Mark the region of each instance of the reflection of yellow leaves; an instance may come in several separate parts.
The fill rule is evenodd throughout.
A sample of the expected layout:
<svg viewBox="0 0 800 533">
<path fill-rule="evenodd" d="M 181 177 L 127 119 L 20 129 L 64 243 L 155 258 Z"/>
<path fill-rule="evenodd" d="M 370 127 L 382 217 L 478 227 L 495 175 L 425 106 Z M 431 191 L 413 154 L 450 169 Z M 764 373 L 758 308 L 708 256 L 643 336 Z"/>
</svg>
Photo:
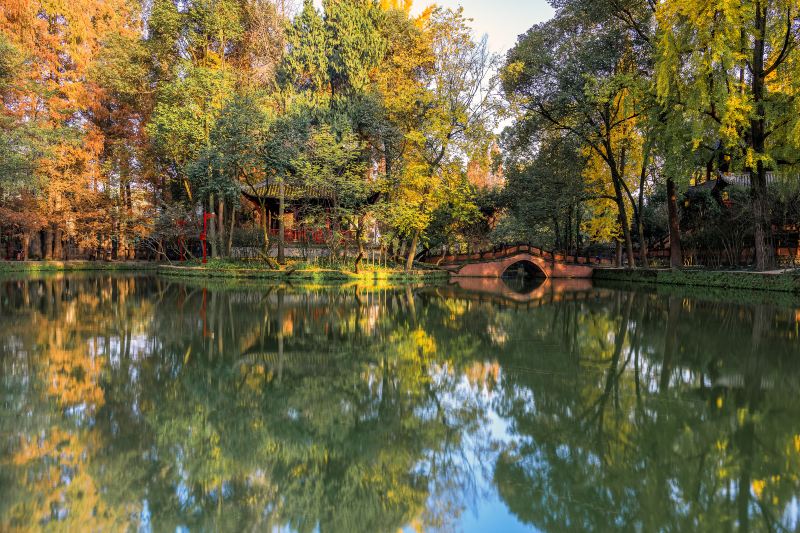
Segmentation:
<svg viewBox="0 0 800 533">
<path fill-rule="evenodd" d="M 478 386 L 490 390 L 498 383 L 500 374 L 500 367 L 499 362 L 495 361 L 490 363 L 477 362 L 465 369 L 465 374 L 470 384 L 474 386 Z"/>
<path fill-rule="evenodd" d="M 60 520 L 54 529 L 66 531 L 108 531 L 122 529 L 131 513 L 140 512 L 131 505 L 126 506 L 110 507 L 103 501 L 101 488 L 95 479 L 86 469 L 99 445 L 98 436 L 93 430 L 76 434 L 54 426 L 41 438 L 21 438 L 19 451 L 13 456 L 12 462 L 24 473 L 17 478 L 27 486 L 27 492 L 37 495 L 30 506 L 12 508 L 10 515 L 21 525 L 28 521 L 37 527 L 20 526 L 20 531 L 39 529 L 53 519 L 60 509 L 68 510 L 64 518 Z M 12 530 L 0 519 L 0 530 Z M 68 480 L 63 477 L 63 471 L 72 472 Z"/>
<path fill-rule="evenodd" d="M 743 425 L 745 423 L 747 416 L 747 410 L 745 409 L 738 409 L 737 414 L 737 418 L 739 425 Z"/>
<path fill-rule="evenodd" d="M 66 350 L 53 347 L 49 353 L 49 360 L 47 381 L 49 394 L 56 398 L 62 407 L 68 407 L 78 405 L 84 405 L 95 410 L 104 404 L 104 392 L 99 383 L 104 364 L 104 358 L 89 354 L 84 350 Z"/>
<path fill-rule="evenodd" d="M 449 314 L 449 319 L 452 323 L 464 315 L 467 312 L 468 308 L 465 301 L 455 300 L 449 300 L 444 302 L 444 306 Z"/>
<path fill-rule="evenodd" d="M 414 344 L 427 356 L 436 354 L 436 345 L 434 339 L 427 334 L 428 333 L 421 328 L 412 333 L 412 337 Z"/>
<path fill-rule="evenodd" d="M 763 480 L 754 480 L 751 485 L 753 491 L 756 497 L 759 499 L 761 498 L 763 491 L 767 483 Z"/>
<path fill-rule="evenodd" d="M 793 439 L 795 449 L 799 454 L 800 452 L 800 435 L 795 435 Z"/>
<path fill-rule="evenodd" d="M 416 533 L 422 533 L 425 527 L 423 521 L 418 518 L 414 518 L 408 525 L 409 528 Z M 401 529 L 397 529 L 397 533 L 401 533 L 405 530 Z"/>
</svg>

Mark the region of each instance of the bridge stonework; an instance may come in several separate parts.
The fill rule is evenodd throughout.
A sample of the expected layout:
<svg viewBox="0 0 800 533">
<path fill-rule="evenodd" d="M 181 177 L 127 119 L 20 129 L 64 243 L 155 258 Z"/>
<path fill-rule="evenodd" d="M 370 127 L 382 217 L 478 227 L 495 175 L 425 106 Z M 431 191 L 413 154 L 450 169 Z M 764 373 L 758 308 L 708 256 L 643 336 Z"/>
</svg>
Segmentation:
<svg viewBox="0 0 800 533">
<path fill-rule="evenodd" d="M 528 245 L 516 245 L 503 248 L 498 250 L 467 255 L 449 256 L 438 259 L 428 257 L 427 262 L 434 263 L 451 272 L 454 278 L 500 278 L 512 266 L 521 262 L 528 262 L 538 267 L 547 278 L 565 278 L 582 279 L 591 278 L 594 270 L 594 265 L 605 265 L 611 261 L 582 257 L 567 256 L 544 251 Z"/>
</svg>

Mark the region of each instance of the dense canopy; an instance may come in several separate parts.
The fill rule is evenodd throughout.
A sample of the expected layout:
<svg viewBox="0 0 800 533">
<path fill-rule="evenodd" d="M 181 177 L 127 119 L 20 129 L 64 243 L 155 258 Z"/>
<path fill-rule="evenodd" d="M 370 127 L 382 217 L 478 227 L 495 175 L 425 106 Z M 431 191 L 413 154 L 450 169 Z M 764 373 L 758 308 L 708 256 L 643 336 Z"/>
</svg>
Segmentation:
<svg viewBox="0 0 800 533">
<path fill-rule="evenodd" d="M 525 241 L 569 253 L 613 254 L 631 267 L 669 258 L 670 264 L 753 265 L 764 270 L 797 253 L 800 188 L 797 171 L 800 4 L 795 0 L 726 2 L 623 0 L 552 0 L 555 17 L 526 31 L 504 58 L 493 55 L 462 11 L 433 6 L 420 11 L 407 0 L 332 0 L 297 3 L 273 0 L 78 0 L 4 0 L 0 12 L 0 234 L 6 258 L 174 258 L 185 241 L 197 240 L 205 221 L 212 256 L 226 257 L 243 247 L 256 247 L 267 262 L 275 252 L 283 263 L 285 224 L 322 233 L 330 256 L 347 258 L 349 250 L 357 250 L 356 270 L 367 244 L 409 267 L 418 256 Z M 318 194 L 286 196 L 286 187 L 293 191 L 331 191 L 321 203 Z M 276 192 L 265 195 L 263 184 L 274 184 Z"/>
</svg>

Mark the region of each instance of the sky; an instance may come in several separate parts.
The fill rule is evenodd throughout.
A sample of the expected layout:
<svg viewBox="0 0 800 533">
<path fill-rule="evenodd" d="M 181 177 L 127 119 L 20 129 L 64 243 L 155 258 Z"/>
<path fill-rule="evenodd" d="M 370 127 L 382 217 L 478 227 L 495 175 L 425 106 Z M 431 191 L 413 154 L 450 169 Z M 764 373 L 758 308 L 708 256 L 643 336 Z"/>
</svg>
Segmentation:
<svg viewBox="0 0 800 533">
<path fill-rule="evenodd" d="M 419 12 L 428 5 L 433 3 L 445 7 L 456 8 L 462 5 L 466 16 L 473 19 L 472 24 L 477 36 L 488 35 L 490 48 L 497 53 L 503 53 L 514 45 L 518 36 L 526 31 L 535 24 L 550 19 L 554 12 L 546 0 L 414 0 L 414 11 Z"/>
<path fill-rule="evenodd" d="M 546 0 L 415 0 L 413 10 L 415 14 L 420 12 L 430 5 L 435 4 L 445 7 L 454 8 L 463 7 L 466 17 L 473 19 L 472 24 L 477 36 L 488 35 L 491 50 L 496 53 L 504 53 L 514 45 L 518 36 L 526 31 L 535 24 L 550 19 L 554 12 Z M 316 6 L 321 7 L 321 0 L 315 0 Z M 302 1 L 297 3 L 302 6 Z"/>
</svg>

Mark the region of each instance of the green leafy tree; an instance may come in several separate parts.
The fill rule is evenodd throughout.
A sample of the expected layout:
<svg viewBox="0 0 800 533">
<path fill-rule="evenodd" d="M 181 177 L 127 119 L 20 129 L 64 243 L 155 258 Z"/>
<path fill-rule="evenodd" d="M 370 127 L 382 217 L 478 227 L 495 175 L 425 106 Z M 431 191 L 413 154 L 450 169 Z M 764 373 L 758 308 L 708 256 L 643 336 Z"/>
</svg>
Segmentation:
<svg viewBox="0 0 800 533">
<path fill-rule="evenodd" d="M 735 158 L 736 166 L 750 173 L 753 205 L 756 268 L 763 271 L 774 265 L 770 232 L 772 222 L 767 190 L 767 170 L 783 167 L 790 167 L 796 163 L 792 155 L 797 146 L 796 98 L 794 85 L 783 81 L 796 78 L 798 33 L 796 22 L 798 7 L 794 1 L 763 2 L 755 1 L 711 6 L 696 2 L 667 2 L 658 5 L 657 15 L 660 31 L 657 78 L 660 95 L 667 99 L 679 93 L 686 104 L 685 115 L 693 125 L 695 143 L 701 142 L 705 128 L 709 128 Z"/>
</svg>

